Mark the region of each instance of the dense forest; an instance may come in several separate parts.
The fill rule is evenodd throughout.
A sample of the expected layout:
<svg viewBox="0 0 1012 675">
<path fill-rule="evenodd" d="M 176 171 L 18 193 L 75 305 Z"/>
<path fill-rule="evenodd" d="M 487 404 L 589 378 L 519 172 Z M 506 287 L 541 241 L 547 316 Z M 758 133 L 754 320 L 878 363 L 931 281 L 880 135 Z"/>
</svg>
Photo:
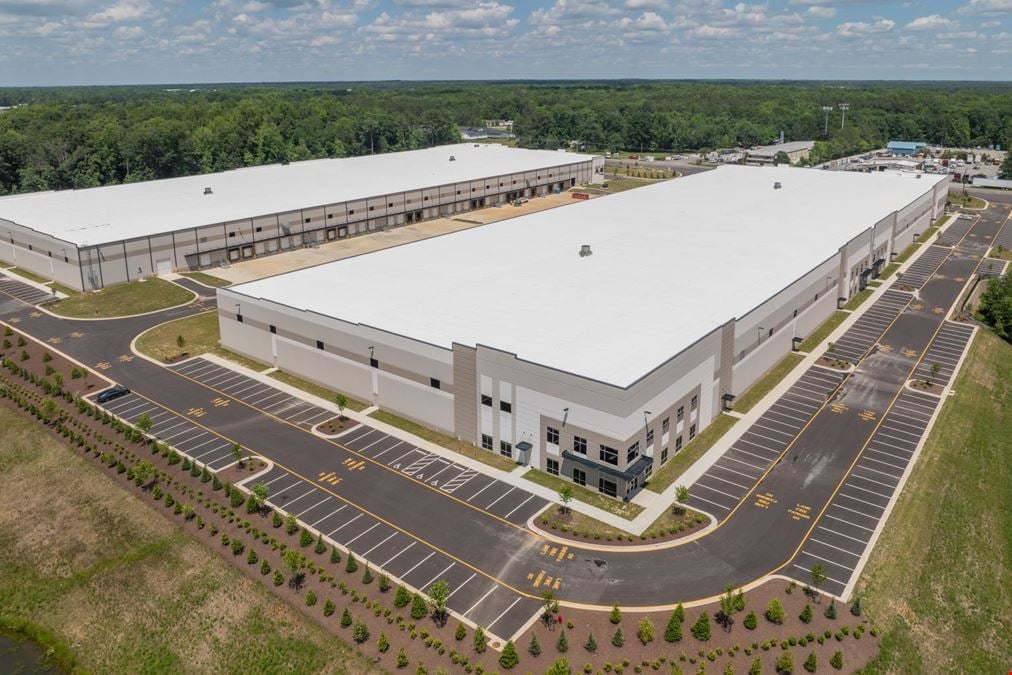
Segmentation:
<svg viewBox="0 0 1012 675">
<path fill-rule="evenodd" d="M 529 147 L 559 147 L 576 142 L 590 149 L 699 150 L 770 143 L 783 131 L 787 140 L 816 139 L 815 159 L 820 160 L 880 147 L 892 137 L 955 146 L 1012 146 L 1012 86 L 996 83 L 887 83 L 611 81 L 595 82 L 300 83 L 296 84 L 41 88 L 0 90 L 0 105 L 12 107 L 0 113 L 0 194 L 48 189 L 75 188 L 223 170 L 256 164 L 418 148 L 459 140 L 458 125 L 477 126 L 485 119 L 513 119 L 519 144 Z M 839 110 L 830 114 L 828 136 L 822 106 L 849 103 L 845 127 L 841 130 Z"/>
</svg>

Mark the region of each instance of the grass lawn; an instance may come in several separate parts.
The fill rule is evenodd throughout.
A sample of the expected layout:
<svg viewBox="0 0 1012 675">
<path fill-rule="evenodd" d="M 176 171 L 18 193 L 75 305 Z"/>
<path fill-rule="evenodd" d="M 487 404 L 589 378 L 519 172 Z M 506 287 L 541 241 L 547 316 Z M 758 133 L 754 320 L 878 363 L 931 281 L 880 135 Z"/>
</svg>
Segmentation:
<svg viewBox="0 0 1012 675">
<path fill-rule="evenodd" d="M 38 283 L 47 284 L 52 281 L 52 280 L 21 268 L 14 267 L 6 271 L 10 274 L 17 275 Z"/>
<path fill-rule="evenodd" d="M 216 287 L 223 287 L 230 286 L 233 282 L 206 273 L 197 271 L 198 272 L 183 272 L 181 275 L 189 278 L 209 286 Z"/>
<path fill-rule="evenodd" d="M 100 673 L 182 672 L 190 673 L 345 672 L 377 672 L 365 658 L 280 601 L 205 546 L 191 538 L 36 425 L 2 405 L 0 419 L 4 435 L 0 450 L 0 478 L 17 488 L 0 491 L 0 628 L 16 628 L 42 641 L 69 670 Z"/>
<path fill-rule="evenodd" d="M 843 309 L 852 311 L 856 309 L 872 295 L 874 289 L 867 288 L 852 296 L 850 299 L 843 307 Z"/>
<path fill-rule="evenodd" d="M 864 673 L 903 673 L 926 672 L 1005 673 L 1012 662 L 1012 552 L 1012 417 L 1012 347 L 983 330 L 977 334 L 963 370 L 955 382 L 956 395 L 948 399 L 856 588 L 875 624 L 885 630 L 882 651 Z"/>
<path fill-rule="evenodd" d="M 644 508 L 636 504 L 615 499 L 598 492 L 557 477 L 536 469 L 531 469 L 522 476 L 527 480 L 557 492 L 565 486 L 572 488 L 574 499 L 589 505 L 597 507 L 610 513 L 628 519 L 635 518 Z"/>
<path fill-rule="evenodd" d="M 660 494 L 673 483 L 739 420 L 729 415 L 721 414 L 694 439 L 673 456 L 664 466 L 654 473 L 646 484 L 644 488 Z"/>
<path fill-rule="evenodd" d="M 999 253 L 996 249 L 992 249 L 987 257 L 996 258 L 994 259 L 1012 260 L 1012 250 L 1004 249 Z"/>
<path fill-rule="evenodd" d="M 66 295 L 69 296 L 79 295 L 81 292 L 75 289 L 66 286 L 57 282 L 54 282 L 49 286 L 55 291 L 61 292 Z"/>
<path fill-rule="evenodd" d="M 734 412 L 744 413 L 748 412 L 804 359 L 802 355 L 794 353 L 790 353 L 768 371 L 746 391 L 734 401 L 733 408 Z"/>
<path fill-rule="evenodd" d="M 383 410 L 377 410 L 370 414 L 370 417 L 418 436 L 426 440 L 470 458 L 504 471 L 513 471 L 517 466 L 515 462 L 494 452 L 485 450 L 466 442 L 441 433 Z"/>
<path fill-rule="evenodd" d="M 616 178 L 607 180 L 608 186 L 606 189 L 609 193 L 621 192 L 636 188 L 654 184 L 661 181 L 635 178 Z"/>
<path fill-rule="evenodd" d="M 333 403 L 338 392 L 282 371 L 274 371 L 269 376 L 279 381 L 307 392 Z M 346 395 L 347 401 L 346 408 L 359 413 L 370 405 L 347 396 Z M 225 358 L 232 358 L 232 355 Z"/>
<path fill-rule="evenodd" d="M 799 346 L 800 351 L 809 352 L 817 348 L 819 344 L 825 340 L 849 315 L 845 312 L 840 311 L 836 311 L 825 321 L 803 341 Z"/>
<path fill-rule="evenodd" d="M 985 207 L 985 201 L 977 197 L 972 196 L 950 191 L 948 195 L 948 201 L 955 204 L 968 208 L 977 209 L 981 209 Z"/>
<path fill-rule="evenodd" d="M 74 295 L 51 305 L 50 310 L 59 315 L 78 318 L 101 318 L 141 314 L 171 307 L 185 303 L 193 299 L 193 293 L 168 281 L 155 277 L 144 280 L 114 285 L 95 292 Z"/>
</svg>

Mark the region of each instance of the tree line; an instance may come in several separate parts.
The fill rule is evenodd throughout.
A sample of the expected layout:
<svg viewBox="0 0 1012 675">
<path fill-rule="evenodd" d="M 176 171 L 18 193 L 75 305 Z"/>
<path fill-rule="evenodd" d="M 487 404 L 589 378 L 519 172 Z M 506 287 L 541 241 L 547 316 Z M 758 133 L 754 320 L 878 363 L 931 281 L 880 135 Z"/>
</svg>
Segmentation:
<svg viewBox="0 0 1012 675">
<path fill-rule="evenodd" d="M 771 143 L 783 132 L 787 140 L 816 139 L 815 161 L 873 149 L 896 137 L 955 146 L 1012 146 L 1012 88 L 1005 84 L 640 81 L 583 82 L 409 82 L 44 88 L 0 90 L 0 105 L 13 107 L 0 113 L 0 194 L 50 189 L 80 188 L 225 170 L 251 165 L 404 150 L 460 141 L 459 126 L 479 126 L 487 119 L 514 119 L 517 142 L 524 147 L 554 148 L 573 145 L 593 150 L 686 151 Z M 822 105 L 850 104 L 843 130 L 836 110 L 830 116 L 827 134 Z"/>
</svg>

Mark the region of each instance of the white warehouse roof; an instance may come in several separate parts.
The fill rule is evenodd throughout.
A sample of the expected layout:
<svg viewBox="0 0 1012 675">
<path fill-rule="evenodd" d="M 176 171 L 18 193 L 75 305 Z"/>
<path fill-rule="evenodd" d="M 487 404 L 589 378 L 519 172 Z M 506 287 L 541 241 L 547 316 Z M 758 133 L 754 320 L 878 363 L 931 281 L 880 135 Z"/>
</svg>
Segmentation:
<svg viewBox="0 0 1012 675">
<path fill-rule="evenodd" d="M 453 183 L 591 160 L 592 156 L 544 150 L 517 149 L 495 144 L 457 144 L 420 150 L 347 158 L 317 160 L 243 168 L 225 172 L 85 189 L 30 193 L 0 198 L 0 218 L 80 246 L 100 244 L 212 224 Z M 204 195 L 204 187 L 212 188 L 212 194 Z"/>
<path fill-rule="evenodd" d="M 821 171 L 812 169 L 727 166 L 708 172 L 243 284 L 228 290 L 374 327 L 448 348 L 454 343 L 492 347 L 515 354 L 519 358 L 623 387 L 629 385 L 731 318 L 740 318 L 833 255 L 845 242 L 929 191 L 941 176 L 887 173 L 871 174 Z M 593 247 L 590 257 L 577 255 L 583 243 Z"/>
</svg>

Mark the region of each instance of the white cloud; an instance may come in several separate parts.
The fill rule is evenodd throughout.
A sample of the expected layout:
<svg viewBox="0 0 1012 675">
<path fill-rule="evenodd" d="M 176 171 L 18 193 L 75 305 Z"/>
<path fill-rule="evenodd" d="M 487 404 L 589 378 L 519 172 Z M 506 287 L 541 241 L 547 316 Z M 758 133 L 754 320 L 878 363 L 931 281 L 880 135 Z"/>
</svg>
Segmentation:
<svg viewBox="0 0 1012 675">
<path fill-rule="evenodd" d="M 963 14 L 994 14 L 1012 12 L 1012 0 L 971 0 L 968 4 L 960 8 L 959 12 Z"/>
<path fill-rule="evenodd" d="M 704 24 L 694 29 L 691 33 L 696 37 L 702 39 L 707 39 L 718 40 L 739 38 L 741 32 L 737 28 L 713 26 L 708 24 Z"/>
<path fill-rule="evenodd" d="M 553 24 L 561 22 L 578 22 L 615 16 L 620 11 L 601 0 L 557 0 L 551 8 L 538 8 L 530 14 L 529 21 L 534 24 Z"/>
<path fill-rule="evenodd" d="M 151 4 L 146 0 L 120 0 L 120 1 L 90 16 L 88 21 L 92 23 L 103 24 L 127 21 L 136 21 L 148 18 L 153 11 Z"/>
<path fill-rule="evenodd" d="M 953 21 L 937 14 L 923 16 L 915 19 L 904 26 L 904 30 L 921 31 L 934 30 L 951 27 L 955 25 Z"/>
<path fill-rule="evenodd" d="M 145 30 L 139 26 L 118 26 L 113 33 L 114 38 L 121 40 L 134 40 L 140 38 L 146 34 Z"/>
<path fill-rule="evenodd" d="M 669 5 L 667 0 L 624 0 L 624 8 L 637 10 L 638 9 L 645 9 L 661 11 L 668 9 Z"/>
<path fill-rule="evenodd" d="M 879 18 L 873 22 L 845 22 L 837 26 L 837 34 L 843 37 L 858 37 L 891 31 L 895 26 L 895 21 L 883 18 Z"/>
<path fill-rule="evenodd" d="M 806 13 L 811 16 L 821 19 L 830 19 L 836 17 L 837 11 L 835 7 L 815 6 L 809 7 Z"/>
</svg>

